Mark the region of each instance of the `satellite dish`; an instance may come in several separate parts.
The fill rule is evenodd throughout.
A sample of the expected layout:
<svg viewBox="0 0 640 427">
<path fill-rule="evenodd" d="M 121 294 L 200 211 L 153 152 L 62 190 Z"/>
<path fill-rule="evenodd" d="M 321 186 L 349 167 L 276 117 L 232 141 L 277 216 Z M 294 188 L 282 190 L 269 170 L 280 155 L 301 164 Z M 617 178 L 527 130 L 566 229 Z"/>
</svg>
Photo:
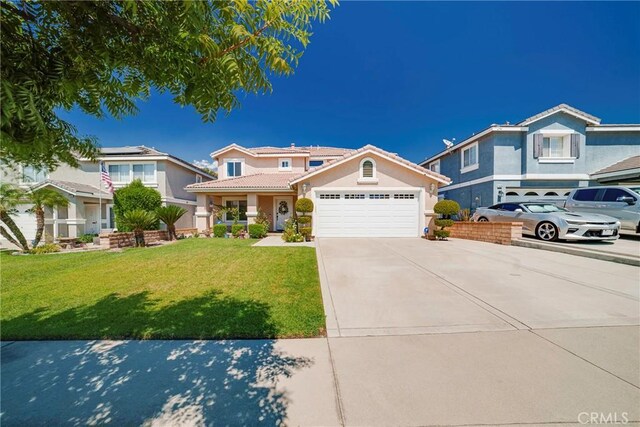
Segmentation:
<svg viewBox="0 0 640 427">
<path fill-rule="evenodd" d="M 446 139 L 443 139 L 443 143 L 444 143 L 447 149 L 452 147 L 455 144 L 451 141 Z M 455 141 L 455 138 L 453 138 L 453 141 Z"/>
</svg>

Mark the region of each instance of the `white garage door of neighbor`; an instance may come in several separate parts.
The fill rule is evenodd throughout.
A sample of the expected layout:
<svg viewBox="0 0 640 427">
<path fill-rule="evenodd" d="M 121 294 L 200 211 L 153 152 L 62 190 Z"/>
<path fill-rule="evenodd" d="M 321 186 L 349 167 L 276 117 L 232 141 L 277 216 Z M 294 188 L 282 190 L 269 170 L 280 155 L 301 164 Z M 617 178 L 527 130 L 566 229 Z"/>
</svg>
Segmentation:
<svg viewBox="0 0 640 427">
<path fill-rule="evenodd" d="M 17 212 L 11 216 L 13 220 L 16 225 L 22 232 L 27 242 L 31 242 L 35 237 L 36 231 L 36 222 L 35 215 L 32 213 L 26 212 L 33 206 L 29 205 L 18 205 L 16 208 Z M 2 245 L 5 246 L 9 243 L 2 237 Z"/>
<path fill-rule="evenodd" d="M 419 193 L 415 191 L 385 191 L 377 190 L 366 192 L 318 192 L 315 197 L 316 211 L 314 218 L 314 234 L 319 237 L 416 237 L 420 235 L 419 224 Z"/>
</svg>

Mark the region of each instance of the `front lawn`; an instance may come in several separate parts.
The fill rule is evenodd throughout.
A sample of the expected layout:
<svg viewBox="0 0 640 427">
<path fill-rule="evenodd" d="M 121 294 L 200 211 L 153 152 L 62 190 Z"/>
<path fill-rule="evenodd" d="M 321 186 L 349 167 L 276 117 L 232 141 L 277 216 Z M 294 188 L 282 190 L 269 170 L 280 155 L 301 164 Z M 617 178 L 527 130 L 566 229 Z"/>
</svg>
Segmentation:
<svg viewBox="0 0 640 427">
<path fill-rule="evenodd" d="M 101 339 L 138 338 L 146 339 L 185 338 L 192 339 L 225 338 L 307 337 L 321 335 L 324 330 L 324 317 L 314 248 L 303 247 L 250 247 L 256 241 L 225 239 L 187 239 L 167 246 L 152 248 L 128 249 L 122 252 L 95 252 L 48 255 L 14 256 L 4 253 L 0 256 L 1 298 L 0 335 L 3 340 L 44 339 Z"/>
</svg>

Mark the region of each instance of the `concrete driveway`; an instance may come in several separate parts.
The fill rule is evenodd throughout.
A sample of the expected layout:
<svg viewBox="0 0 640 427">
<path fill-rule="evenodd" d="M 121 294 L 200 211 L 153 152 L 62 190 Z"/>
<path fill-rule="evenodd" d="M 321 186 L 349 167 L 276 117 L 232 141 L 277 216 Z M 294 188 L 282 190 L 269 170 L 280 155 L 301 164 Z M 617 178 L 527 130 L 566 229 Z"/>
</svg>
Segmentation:
<svg viewBox="0 0 640 427">
<path fill-rule="evenodd" d="M 640 323 L 639 304 L 639 270 L 635 267 L 520 247 L 505 246 L 462 240 L 436 242 L 419 239 L 319 239 L 317 247 L 329 337 L 335 337 L 539 329 L 543 328 L 636 325 Z"/>
</svg>

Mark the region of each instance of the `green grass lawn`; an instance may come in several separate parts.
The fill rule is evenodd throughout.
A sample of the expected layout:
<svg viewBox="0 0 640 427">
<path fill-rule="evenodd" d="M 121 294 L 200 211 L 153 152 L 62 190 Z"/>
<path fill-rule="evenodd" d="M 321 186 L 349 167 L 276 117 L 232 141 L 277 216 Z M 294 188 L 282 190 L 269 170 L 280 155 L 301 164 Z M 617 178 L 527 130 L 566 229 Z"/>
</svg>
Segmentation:
<svg viewBox="0 0 640 427">
<path fill-rule="evenodd" d="M 3 252 L 0 257 L 1 290 L 0 335 L 3 340 L 44 339 L 83 339 L 112 338 L 172 339 L 306 337 L 324 334 L 324 317 L 314 248 L 304 247 L 250 247 L 256 241 L 224 239 L 188 239 L 163 247 L 129 249 L 119 252 L 94 252 L 47 255 L 15 256 Z"/>
</svg>

